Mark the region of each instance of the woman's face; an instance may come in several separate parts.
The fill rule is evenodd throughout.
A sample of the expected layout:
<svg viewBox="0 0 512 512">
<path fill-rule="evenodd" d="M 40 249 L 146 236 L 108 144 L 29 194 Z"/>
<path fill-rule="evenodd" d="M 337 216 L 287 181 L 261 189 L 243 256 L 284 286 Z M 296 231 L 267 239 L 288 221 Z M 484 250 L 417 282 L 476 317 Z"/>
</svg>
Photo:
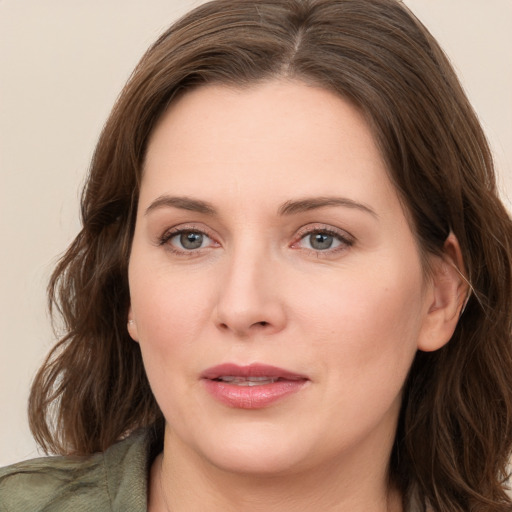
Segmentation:
<svg viewBox="0 0 512 512">
<path fill-rule="evenodd" d="M 347 462 L 371 466 L 387 464 L 397 422 L 402 387 L 418 346 L 430 336 L 426 320 L 432 300 L 432 287 L 423 272 L 417 245 L 367 123 L 355 107 L 330 92 L 294 82 L 275 81 L 240 90 L 210 85 L 186 94 L 171 106 L 152 135 L 147 152 L 129 269 L 131 301 L 129 334 L 139 342 L 151 387 L 166 419 L 166 448 L 233 472 L 279 473 Z"/>
</svg>

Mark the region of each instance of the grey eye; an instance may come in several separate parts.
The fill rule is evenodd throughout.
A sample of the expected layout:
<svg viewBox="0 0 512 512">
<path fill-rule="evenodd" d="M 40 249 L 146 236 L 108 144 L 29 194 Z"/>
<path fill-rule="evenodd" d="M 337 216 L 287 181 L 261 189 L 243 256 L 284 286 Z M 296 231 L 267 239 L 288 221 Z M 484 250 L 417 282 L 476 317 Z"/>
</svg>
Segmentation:
<svg viewBox="0 0 512 512">
<path fill-rule="evenodd" d="M 316 250 L 326 250 L 331 248 L 334 242 L 334 236 L 324 233 L 314 233 L 309 236 L 309 243 L 311 247 Z"/>
<path fill-rule="evenodd" d="M 184 249 L 191 250 L 200 248 L 203 244 L 204 238 L 204 234 L 197 232 L 192 232 L 182 232 L 179 236 L 179 243 Z"/>
<path fill-rule="evenodd" d="M 317 231 L 312 231 L 304 235 L 301 239 L 299 244 L 302 248 L 319 252 L 325 251 L 323 252 L 332 251 L 344 247 L 348 247 L 352 245 L 350 241 L 344 238 L 343 236 L 336 233 L 332 233 L 328 230 L 319 230 Z"/>
</svg>

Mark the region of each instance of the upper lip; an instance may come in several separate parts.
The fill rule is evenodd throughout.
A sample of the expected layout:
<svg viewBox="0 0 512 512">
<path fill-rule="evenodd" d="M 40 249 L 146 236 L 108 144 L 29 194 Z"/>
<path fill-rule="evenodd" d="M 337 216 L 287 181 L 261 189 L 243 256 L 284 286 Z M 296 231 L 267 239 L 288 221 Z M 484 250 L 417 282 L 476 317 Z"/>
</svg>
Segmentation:
<svg viewBox="0 0 512 512">
<path fill-rule="evenodd" d="M 279 378 L 287 380 L 308 380 L 307 376 L 286 370 L 275 366 L 257 363 L 242 366 L 232 363 L 225 363 L 207 369 L 201 373 L 201 378 L 213 380 L 224 376 L 247 377 L 262 377 Z"/>
</svg>

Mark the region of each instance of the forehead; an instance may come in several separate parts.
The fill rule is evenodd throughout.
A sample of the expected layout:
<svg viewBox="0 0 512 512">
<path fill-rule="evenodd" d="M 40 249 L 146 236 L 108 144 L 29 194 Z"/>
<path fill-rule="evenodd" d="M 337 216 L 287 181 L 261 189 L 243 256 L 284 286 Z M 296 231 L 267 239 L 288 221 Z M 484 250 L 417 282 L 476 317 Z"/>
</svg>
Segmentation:
<svg viewBox="0 0 512 512">
<path fill-rule="evenodd" d="M 241 89 L 236 89 L 218 85 L 205 86 L 186 93 L 174 102 L 159 122 L 149 142 L 142 181 L 141 200 L 163 193 L 184 194 L 196 193 L 207 197 L 241 195 L 245 197 L 266 198 L 277 196 L 284 201 L 290 196 L 321 195 L 340 193 L 352 195 L 354 200 L 396 201 L 396 193 L 389 179 L 386 167 L 371 131 L 363 115 L 349 102 L 329 91 L 297 82 L 272 81 Z"/>
</svg>

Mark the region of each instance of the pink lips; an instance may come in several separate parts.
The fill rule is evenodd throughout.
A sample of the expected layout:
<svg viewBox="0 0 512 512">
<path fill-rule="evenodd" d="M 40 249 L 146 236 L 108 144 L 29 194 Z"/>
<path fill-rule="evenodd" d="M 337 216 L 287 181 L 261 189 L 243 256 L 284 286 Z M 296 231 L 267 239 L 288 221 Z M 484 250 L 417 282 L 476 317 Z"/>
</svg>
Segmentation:
<svg viewBox="0 0 512 512">
<path fill-rule="evenodd" d="M 209 368 L 202 373 L 201 377 L 208 392 L 212 394 L 214 398 L 225 404 L 234 408 L 249 409 L 257 409 L 266 407 L 300 390 L 309 380 L 306 376 L 297 374 L 277 367 L 261 364 L 253 364 L 246 366 L 240 366 L 228 363 Z"/>
</svg>

